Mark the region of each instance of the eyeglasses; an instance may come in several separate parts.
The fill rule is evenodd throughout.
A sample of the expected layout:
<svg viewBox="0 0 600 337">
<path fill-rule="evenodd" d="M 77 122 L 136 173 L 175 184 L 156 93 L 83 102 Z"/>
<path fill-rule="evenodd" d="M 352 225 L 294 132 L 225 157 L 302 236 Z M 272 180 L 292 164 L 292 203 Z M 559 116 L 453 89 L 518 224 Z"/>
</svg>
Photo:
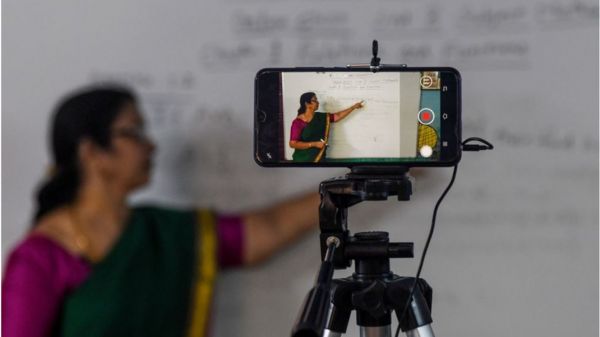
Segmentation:
<svg viewBox="0 0 600 337">
<path fill-rule="evenodd" d="M 150 139 L 144 128 L 140 127 L 134 127 L 132 128 L 124 128 L 116 129 L 112 130 L 111 134 L 115 137 L 122 137 L 131 139 L 141 143 L 143 142 L 148 143 L 150 142 Z"/>
</svg>

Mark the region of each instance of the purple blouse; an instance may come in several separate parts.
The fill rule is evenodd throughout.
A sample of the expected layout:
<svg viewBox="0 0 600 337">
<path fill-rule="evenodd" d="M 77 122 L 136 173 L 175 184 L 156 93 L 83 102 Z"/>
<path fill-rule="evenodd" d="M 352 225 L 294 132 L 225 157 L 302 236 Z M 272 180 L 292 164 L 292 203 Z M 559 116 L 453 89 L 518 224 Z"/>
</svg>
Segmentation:
<svg viewBox="0 0 600 337">
<path fill-rule="evenodd" d="M 33 233 L 23 240 L 10 254 L 5 271 L 2 287 L 2 337 L 34 337 L 49 336 L 64 297 L 84 282 L 92 270 L 92 266 L 84 259 L 73 255 L 51 239 L 45 236 Z M 218 251 L 218 262 L 221 267 L 226 267 L 240 265 L 243 261 L 243 226 L 242 219 L 237 216 L 218 216 L 217 221 Z"/>
<path fill-rule="evenodd" d="M 71 254 L 52 240 L 44 236 L 34 234 L 27 237 L 20 245 L 15 248 L 9 257 L 4 276 L 4 281 L 2 285 L 2 336 L 9 337 L 31 337 L 48 336 L 53 323 L 59 311 L 62 300 L 66 294 L 79 286 L 88 277 L 92 267 L 84 260 Z"/>
<path fill-rule="evenodd" d="M 306 126 L 308 123 L 298 118 L 296 118 L 292 123 L 290 140 L 301 141 L 302 141 L 301 136 L 303 130 Z M 329 114 L 330 123 L 335 121 L 335 115 L 333 114 Z"/>
</svg>

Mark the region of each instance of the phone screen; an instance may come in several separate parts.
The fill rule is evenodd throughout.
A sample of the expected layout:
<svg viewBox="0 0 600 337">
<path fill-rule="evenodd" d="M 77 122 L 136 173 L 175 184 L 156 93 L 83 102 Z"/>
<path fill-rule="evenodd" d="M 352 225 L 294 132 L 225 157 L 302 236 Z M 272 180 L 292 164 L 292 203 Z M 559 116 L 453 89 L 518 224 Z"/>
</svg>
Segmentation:
<svg viewBox="0 0 600 337">
<path fill-rule="evenodd" d="M 329 166 L 342 166 L 366 164 L 409 164 L 413 166 L 426 166 L 447 163 L 456 157 L 459 122 L 458 76 L 439 70 L 426 69 L 417 71 L 383 71 L 379 72 L 359 71 L 266 71 L 257 75 L 257 117 L 257 137 L 261 132 L 269 136 L 257 138 L 257 161 L 262 164 L 272 163 Z M 260 77 L 269 77 L 261 83 Z"/>
</svg>

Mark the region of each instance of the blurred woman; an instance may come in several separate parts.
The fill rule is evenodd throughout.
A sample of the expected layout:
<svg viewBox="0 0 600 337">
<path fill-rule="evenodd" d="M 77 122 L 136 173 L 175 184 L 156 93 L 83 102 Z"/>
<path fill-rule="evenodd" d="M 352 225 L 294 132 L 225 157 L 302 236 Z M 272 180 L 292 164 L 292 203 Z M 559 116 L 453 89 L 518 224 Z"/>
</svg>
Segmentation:
<svg viewBox="0 0 600 337">
<path fill-rule="evenodd" d="M 2 294 L 2 333 L 3 337 L 74 336 L 205 336 L 208 321 L 213 285 L 218 267 L 254 264 L 268 257 L 317 223 L 318 195 L 312 194 L 265 209 L 232 216 L 225 216 L 209 210 L 177 210 L 151 206 L 131 207 L 127 202 L 128 195 L 149 181 L 155 147 L 144 131 L 144 123 L 133 93 L 123 88 L 107 87 L 89 89 L 75 93 L 61 103 L 54 114 L 51 130 L 51 144 L 54 166 L 50 176 L 37 193 L 38 206 L 31 231 L 10 254 L 4 275 Z"/>
<path fill-rule="evenodd" d="M 308 92 L 301 95 L 297 118 L 292 123 L 289 146 L 295 150 L 292 157 L 294 161 L 311 162 L 319 162 L 325 158 L 327 143 L 329 136 L 330 123 L 338 122 L 348 116 L 352 111 L 362 108 L 363 101 L 356 103 L 350 107 L 341 111 L 334 113 L 330 113 L 316 112 L 319 107 L 319 102 L 314 92 Z"/>
</svg>

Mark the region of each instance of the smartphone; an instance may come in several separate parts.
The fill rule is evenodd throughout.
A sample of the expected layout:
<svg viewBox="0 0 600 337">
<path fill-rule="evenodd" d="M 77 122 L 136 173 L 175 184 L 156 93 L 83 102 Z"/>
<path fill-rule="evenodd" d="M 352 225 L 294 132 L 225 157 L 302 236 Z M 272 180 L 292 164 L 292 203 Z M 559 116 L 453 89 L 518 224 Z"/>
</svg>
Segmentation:
<svg viewBox="0 0 600 337">
<path fill-rule="evenodd" d="M 423 166 L 452 166 L 461 159 L 461 75 L 455 68 L 439 67 L 420 68 L 399 67 L 386 68 L 373 72 L 367 68 L 272 68 L 259 70 L 255 78 L 254 158 L 260 166 L 315 166 L 319 167 L 390 166 L 418 167 Z"/>
</svg>

